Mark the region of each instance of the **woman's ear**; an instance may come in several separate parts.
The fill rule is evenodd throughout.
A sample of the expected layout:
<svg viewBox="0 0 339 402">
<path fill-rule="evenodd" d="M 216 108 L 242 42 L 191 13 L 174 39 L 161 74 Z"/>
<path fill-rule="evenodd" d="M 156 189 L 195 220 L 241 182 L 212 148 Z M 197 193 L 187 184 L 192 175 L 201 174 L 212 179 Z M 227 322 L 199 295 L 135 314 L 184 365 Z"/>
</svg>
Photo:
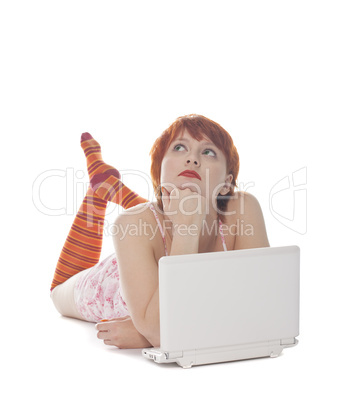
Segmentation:
<svg viewBox="0 0 339 402">
<path fill-rule="evenodd" d="M 222 195 L 225 195 L 230 191 L 232 183 L 233 177 L 233 176 L 234 175 L 230 174 L 226 177 L 224 186 L 221 189 L 219 193 Z"/>
<path fill-rule="evenodd" d="M 225 184 L 220 190 L 219 194 L 223 196 L 227 194 L 230 190 L 230 185 L 226 183 Z"/>
</svg>

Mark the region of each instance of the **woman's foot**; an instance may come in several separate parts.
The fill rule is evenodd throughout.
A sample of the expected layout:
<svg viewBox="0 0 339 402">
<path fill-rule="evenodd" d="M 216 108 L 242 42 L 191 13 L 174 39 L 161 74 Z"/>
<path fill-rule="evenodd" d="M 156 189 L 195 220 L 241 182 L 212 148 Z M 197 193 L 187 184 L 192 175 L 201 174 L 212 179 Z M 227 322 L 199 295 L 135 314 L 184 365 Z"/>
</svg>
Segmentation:
<svg viewBox="0 0 339 402">
<path fill-rule="evenodd" d="M 120 179 L 120 174 L 118 170 L 111 166 L 105 163 L 102 158 L 101 149 L 100 144 L 87 132 L 82 134 L 81 139 L 81 146 L 83 149 L 86 157 L 87 163 L 87 170 L 91 181 L 95 175 L 100 174 L 104 174 L 106 173 Z"/>
<path fill-rule="evenodd" d="M 123 184 L 120 179 L 120 174 L 118 170 L 104 162 L 102 158 L 100 144 L 87 132 L 82 134 L 81 139 L 81 145 L 84 151 L 87 161 L 87 167 L 92 190 L 103 200 L 113 202 L 121 206 L 126 209 L 141 203 L 147 202 L 147 200 L 141 197 Z"/>
</svg>

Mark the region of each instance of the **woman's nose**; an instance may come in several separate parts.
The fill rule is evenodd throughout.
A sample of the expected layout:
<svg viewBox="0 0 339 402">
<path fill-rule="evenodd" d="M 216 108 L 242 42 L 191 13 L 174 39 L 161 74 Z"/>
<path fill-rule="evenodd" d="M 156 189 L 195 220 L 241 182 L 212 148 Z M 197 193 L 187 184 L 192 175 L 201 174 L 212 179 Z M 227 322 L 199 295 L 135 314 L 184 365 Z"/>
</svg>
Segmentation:
<svg viewBox="0 0 339 402">
<path fill-rule="evenodd" d="M 196 166 L 200 166 L 200 162 L 196 159 L 198 158 L 189 158 L 188 160 L 187 158 L 186 164 L 188 165 L 192 164 Z"/>
</svg>

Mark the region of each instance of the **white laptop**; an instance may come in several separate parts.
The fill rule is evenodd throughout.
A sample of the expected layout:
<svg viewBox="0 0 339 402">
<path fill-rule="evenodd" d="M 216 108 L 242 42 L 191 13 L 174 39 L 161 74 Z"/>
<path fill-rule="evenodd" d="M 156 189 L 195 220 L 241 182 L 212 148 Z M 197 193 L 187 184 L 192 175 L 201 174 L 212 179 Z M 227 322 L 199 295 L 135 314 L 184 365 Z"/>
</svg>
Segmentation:
<svg viewBox="0 0 339 402">
<path fill-rule="evenodd" d="M 285 246 L 184 255 L 162 257 L 159 262 L 160 348 L 142 349 L 143 357 L 151 359 L 158 363 L 176 363 L 182 367 L 187 368 L 198 365 L 264 357 L 277 357 L 284 348 L 295 346 L 299 342 L 295 339 L 299 334 L 299 300 L 300 250 L 298 246 Z"/>
</svg>

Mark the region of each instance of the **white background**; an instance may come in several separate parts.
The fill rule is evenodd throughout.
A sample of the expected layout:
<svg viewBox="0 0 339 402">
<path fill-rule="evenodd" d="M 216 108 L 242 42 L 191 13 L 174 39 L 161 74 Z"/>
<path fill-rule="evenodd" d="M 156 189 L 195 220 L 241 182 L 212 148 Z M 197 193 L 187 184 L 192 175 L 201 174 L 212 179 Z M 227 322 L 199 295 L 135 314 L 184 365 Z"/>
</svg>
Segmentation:
<svg viewBox="0 0 339 402">
<path fill-rule="evenodd" d="M 335 371 L 337 363 L 338 316 L 337 207 L 338 197 L 337 168 L 338 104 L 338 13 L 335 1 L 108 1 L 13 1 L 0 5 L 1 69 L 0 79 L 1 179 L 2 276 L 1 281 L 1 360 L 3 369 L 1 391 L 7 401 L 43 397 L 49 400 L 132 400 L 146 396 L 149 400 L 196 399 L 246 401 L 259 398 L 263 401 L 298 401 L 313 397 L 328 401 L 338 400 Z M 143 359 L 139 350 L 123 350 L 107 347 L 97 339 L 93 324 L 60 317 L 49 300 L 49 289 L 56 262 L 82 197 L 87 180 L 85 160 L 80 144 L 80 134 L 87 130 L 101 143 L 104 159 L 122 171 L 126 183 L 147 198 L 151 196 L 148 178 L 150 164 L 148 154 L 155 138 L 179 116 L 191 113 L 202 114 L 221 124 L 232 136 L 240 154 L 239 184 L 257 197 L 262 207 L 271 246 L 297 244 L 301 249 L 301 300 L 300 343 L 296 348 L 288 349 L 278 359 L 264 359 L 183 369 L 175 365 L 161 366 Z M 272 198 L 272 190 L 278 182 L 289 179 L 291 187 Z M 113 252 L 111 239 L 108 232 L 104 237 L 103 258 Z M 119 211 L 111 206 L 106 217 L 108 226 Z M 297 170 L 300 178 L 293 183 L 293 173 Z M 292 184 L 300 184 L 298 193 Z M 126 174 L 132 170 L 141 174 Z"/>
</svg>

